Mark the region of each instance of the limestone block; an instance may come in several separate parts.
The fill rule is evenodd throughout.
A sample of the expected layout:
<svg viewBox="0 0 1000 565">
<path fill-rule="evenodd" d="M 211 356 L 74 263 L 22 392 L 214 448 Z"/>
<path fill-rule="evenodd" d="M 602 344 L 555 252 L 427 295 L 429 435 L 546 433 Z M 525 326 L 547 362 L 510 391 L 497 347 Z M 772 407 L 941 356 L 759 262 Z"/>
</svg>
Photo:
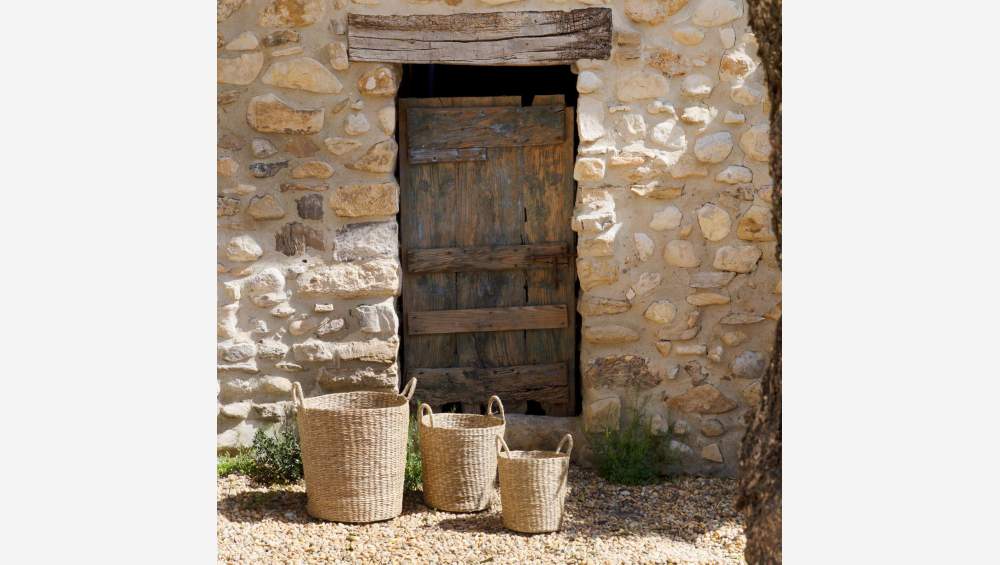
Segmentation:
<svg viewBox="0 0 1000 565">
<path fill-rule="evenodd" d="M 701 428 L 701 433 L 707 437 L 717 437 L 723 435 L 725 432 L 725 427 L 721 421 L 716 418 L 711 418 L 702 423 Z"/>
<path fill-rule="evenodd" d="M 590 343 L 602 345 L 628 343 L 638 341 L 639 337 L 638 333 L 630 328 L 619 325 L 602 325 L 598 326 L 585 326 L 582 331 L 582 339 Z"/>
<path fill-rule="evenodd" d="M 221 22 L 227 19 L 236 11 L 243 6 L 246 0 L 217 0 L 217 22 Z"/>
<path fill-rule="evenodd" d="M 398 88 L 397 81 L 394 73 L 389 67 L 383 66 L 377 66 L 364 73 L 357 81 L 358 90 L 363 94 L 371 96 L 388 97 L 394 96 Z"/>
<path fill-rule="evenodd" d="M 340 137 L 332 137 L 324 139 L 324 144 L 329 152 L 340 157 L 361 147 L 361 142 L 356 140 Z"/>
<path fill-rule="evenodd" d="M 738 331 L 730 331 L 722 334 L 721 339 L 723 343 L 729 346 L 736 346 L 742 343 L 747 339 L 747 335 L 745 333 Z"/>
<path fill-rule="evenodd" d="M 707 163 L 719 163 L 725 160 L 730 154 L 734 145 L 732 136 L 728 130 L 707 135 L 701 137 L 695 142 L 694 151 L 696 157 L 699 161 Z"/>
<path fill-rule="evenodd" d="M 255 343 L 245 339 L 232 339 L 221 342 L 217 344 L 217 352 L 219 360 L 229 363 L 237 363 L 249 360 L 255 356 L 257 352 Z"/>
<path fill-rule="evenodd" d="M 577 159 L 574 169 L 574 179 L 578 181 L 594 181 L 604 179 L 606 168 L 606 164 L 603 159 L 592 157 L 582 157 Z"/>
<path fill-rule="evenodd" d="M 395 335 L 398 329 L 398 319 L 395 308 L 395 298 L 389 298 L 379 303 L 360 305 L 350 310 L 350 315 L 358 321 L 361 332 L 370 334 Z"/>
<path fill-rule="evenodd" d="M 221 406 L 220 414 L 225 417 L 237 419 L 241 420 L 246 419 L 249 415 L 252 407 L 252 403 L 248 401 L 242 401 L 225 404 Z"/>
<path fill-rule="evenodd" d="M 636 251 L 636 254 L 640 262 L 645 262 L 653 256 L 655 248 L 654 241 L 645 233 L 638 232 L 638 233 L 633 234 L 634 243 Z"/>
<path fill-rule="evenodd" d="M 384 107 L 377 112 L 377 116 L 380 127 L 385 134 L 391 136 L 395 132 L 396 118 L 396 110 L 394 105 L 390 105 L 385 107 Z"/>
<path fill-rule="evenodd" d="M 751 56 L 747 54 L 743 48 L 728 51 L 723 55 L 720 62 L 719 73 L 721 79 L 734 83 L 738 82 L 743 80 L 756 70 L 757 65 Z"/>
<path fill-rule="evenodd" d="M 245 262 L 255 261 L 263 255 L 263 250 L 251 236 L 245 235 L 231 238 L 227 244 L 225 249 L 227 257 L 230 261 Z"/>
<path fill-rule="evenodd" d="M 721 171 L 716 175 L 715 180 L 721 182 L 729 184 L 744 184 L 751 183 L 753 179 L 753 175 L 751 169 L 743 166 L 735 165 L 730 165 Z"/>
<path fill-rule="evenodd" d="M 292 222 L 284 225 L 280 230 L 275 233 L 275 249 L 289 257 L 304 254 L 308 247 L 320 251 L 326 250 L 323 232 L 317 229 L 299 222 Z"/>
<path fill-rule="evenodd" d="M 726 124 L 741 124 L 745 122 L 745 115 L 741 113 L 731 111 L 727 111 L 724 117 L 723 122 Z"/>
<path fill-rule="evenodd" d="M 669 324 L 675 319 L 676 313 L 676 307 L 667 299 L 652 302 L 647 308 L 643 315 L 645 319 L 657 324 Z"/>
<path fill-rule="evenodd" d="M 264 138 L 254 138 L 251 142 L 251 151 L 255 158 L 266 158 L 278 152 L 271 141 Z"/>
<path fill-rule="evenodd" d="M 317 317 L 306 317 L 300 319 L 294 320 L 290 322 L 288 327 L 290 335 L 297 336 L 301 336 L 312 332 L 318 328 L 320 321 Z"/>
<path fill-rule="evenodd" d="M 312 134 L 317 133 L 322 129 L 324 121 L 324 112 L 323 108 L 315 109 L 308 109 L 296 108 L 283 101 L 271 93 L 252 98 L 247 107 L 247 123 L 256 130 L 265 133 L 306 134 Z"/>
<path fill-rule="evenodd" d="M 753 270 L 762 253 L 760 249 L 754 246 L 748 245 L 728 245 L 719 248 L 716 252 L 713 267 L 719 270 L 740 273 L 747 273 Z"/>
<path fill-rule="evenodd" d="M 672 347 L 672 341 L 655 341 L 654 344 L 661 356 L 665 357 L 669 357 Z"/>
<path fill-rule="evenodd" d="M 685 107 L 680 117 L 682 122 L 698 125 L 703 127 L 710 123 L 717 116 L 717 109 L 698 105 Z"/>
<path fill-rule="evenodd" d="M 763 377 L 767 368 L 767 359 L 762 353 L 755 351 L 744 351 L 731 361 L 731 369 L 734 376 L 739 378 L 750 379 L 758 379 Z"/>
<path fill-rule="evenodd" d="M 702 458 L 706 460 L 718 463 L 723 463 L 723 457 L 718 444 L 714 443 L 703 447 L 701 453 Z"/>
<path fill-rule="evenodd" d="M 336 70 L 342 71 L 348 69 L 349 65 L 349 61 L 346 42 L 341 41 L 335 41 L 328 44 L 327 49 L 331 67 Z"/>
<path fill-rule="evenodd" d="M 602 297 L 587 293 L 583 293 L 578 300 L 577 311 L 584 316 L 592 316 L 609 315 L 622 313 L 627 311 L 631 308 L 631 304 L 626 300 Z"/>
<path fill-rule="evenodd" d="M 757 323 L 766 319 L 764 317 L 752 312 L 733 312 L 723 317 L 719 322 L 720 324 L 727 325 L 744 325 Z"/>
<path fill-rule="evenodd" d="M 285 88 L 323 94 L 336 94 L 342 90 L 343 86 L 336 76 L 318 61 L 308 57 L 295 57 L 297 58 L 279 60 L 272 63 L 260 80 L 265 84 Z"/>
<path fill-rule="evenodd" d="M 600 257 L 613 256 L 615 249 L 615 242 L 617 234 L 620 230 L 622 224 L 614 224 L 606 231 L 594 237 L 585 239 L 579 239 L 577 245 L 578 256 L 583 257 Z"/>
<path fill-rule="evenodd" d="M 577 127 L 579 137 L 582 142 L 589 142 L 597 140 L 604 136 L 606 132 L 604 126 L 605 106 L 600 100 L 590 97 L 581 97 L 578 102 Z"/>
<path fill-rule="evenodd" d="M 342 318 L 323 317 L 315 333 L 318 337 L 325 338 L 329 338 L 341 332 L 346 327 L 345 320 Z"/>
<path fill-rule="evenodd" d="M 655 212 L 649 224 L 650 228 L 657 231 L 662 231 L 679 228 L 682 218 L 682 212 L 675 206 L 668 206 L 656 212 Z"/>
<path fill-rule="evenodd" d="M 717 27 L 732 22 L 741 16 L 742 12 L 739 4 L 733 0 L 701 0 L 695 9 L 692 16 L 692 23 L 705 27 Z"/>
<path fill-rule="evenodd" d="M 762 395 L 762 385 L 760 380 L 756 380 L 744 388 L 741 392 L 741 397 L 749 408 L 754 409 L 759 405 Z"/>
<path fill-rule="evenodd" d="M 233 427 L 228 429 L 217 435 L 217 450 L 221 452 L 230 451 L 240 448 L 250 446 L 258 428 L 254 424 L 246 420 Z"/>
<path fill-rule="evenodd" d="M 388 366 L 380 365 L 362 365 L 355 367 L 321 367 L 317 375 L 317 384 L 326 392 L 335 393 L 365 390 L 388 391 L 395 391 L 398 381 L 398 372 L 397 365 L 393 364 Z"/>
<path fill-rule="evenodd" d="M 684 25 L 674 30 L 672 34 L 675 41 L 684 45 L 691 46 L 696 45 L 702 42 L 704 38 L 704 33 L 696 27 L 688 25 Z"/>
<path fill-rule="evenodd" d="M 355 136 L 363 134 L 370 130 L 370 125 L 367 119 L 363 113 L 355 113 L 349 114 L 345 120 L 344 131 L 349 135 Z"/>
<path fill-rule="evenodd" d="M 688 0 L 626 0 L 624 6 L 626 16 L 634 22 L 655 25 L 661 23 L 688 4 Z"/>
<path fill-rule="evenodd" d="M 624 102 L 629 102 L 652 98 L 661 98 L 667 96 L 669 89 L 667 78 L 662 73 L 642 71 L 619 79 L 617 90 L 618 99 Z"/>
<path fill-rule="evenodd" d="M 583 384 L 587 389 L 606 388 L 632 390 L 653 388 L 661 382 L 661 378 L 649 370 L 648 362 L 644 357 L 627 354 L 625 355 L 613 355 L 594 358 L 587 363 L 583 372 Z"/>
<path fill-rule="evenodd" d="M 666 244 L 664 252 L 664 258 L 668 265 L 676 267 L 687 268 L 693 268 L 698 266 L 702 263 L 700 257 L 695 253 L 693 245 L 689 242 L 684 240 L 672 240 Z"/>
<path fill-rule="evenodd" d="M 691 74 L 684 77 L 681 82 L 681 91 L 683 95 L 694 98 L 705 98 L 711 95 L 714 85 L 713 81 L 708 76 L 701 74 Z"/>
<path fill-rule="evenodd" d="M 597 74 L 591 71 L 582 71 L 577 78 L 577 91 L 582 94 L 586 94 L 594 92 L 598 90 L 603 86 L 603 82 Z"/>
<path fill-rule="evenodd" d="M 631 303 L 653 292 L 661 284 L 662 276 L 658 273 L 650 273 L 641 273 L 636 281 L 626 292 L 626 297 Z"/>
<path fill-rule="evenodd" d="M 322 18 L 324 13 L 324 8 L 322 0 L 272 0 L 258 13 L 258 25 L 262 27 L 275 28 L 302 27 L 314 24 Z"/>
<path fill-rule="evenodd" d="M 305 294 L 330 295 L 337 298 L 361 298 L 379 296 L 393 296 L 399 294 L 400 284 L 400 267 L 396 258 L 372 259 L 361 263 L 347 263 L 332 265 L 316 266 L 300 274 L 297 279 L 299 291 Z"/>
<path fill-rule="evenodd" d="M 653 68 L 661 72 L 666 76 L 672 78 L 682 77 L 688 74 L 692 69 L 692 61 L 687 57 L 675 50 L 665 47 L 660 47 L 652 50 L 649 55 L 648 65 Z"/>
<path fill-rule="evenodd" d="M 274 267 L 268 267 L 243 280 L 242 287 L 247 293 L 251 297 L 264 295 L 270 293 L 278 293 L 283 291 L 285 287 L 285 278 L 282 272 L 278 269 Z"/>
<path fill-rule="evenodd" d="M 732 281 L 736 275 L 732 272 L 725 272 L 708 271 L 702 272 L 692 273 L 689 280 L 689 286 L 696 288 L 722 288 Z"/>
<path fill-rule="evenodd" d="M 716 292 L 699 292 L 686 297 L 686 301 L 690 304 L 696 306 L 718 305 L 727 304 L 731 301 L 728 295 Z"/>
<path fill-rule="evenodd" d="M 339 217 L 360 217 L 393 215 L 399 212 L 399 185 L 393 180 L 388 182 L 342 185 L 336 188 L 330 199 L 330 206 Z"/>
<path fill-rule="evenodd" d="M 223 84 L 246 85 L 250 84 L 255 80 L 263 66 L 264 59 L 264 55 L 259 52 L 243 53 L 235 57 L 217 58 L 217 82 Z"/>
<path fill-rule="evenodd" d="M 652 142 L 658 145 L 674 151 L 684 151 L 687 147 L 687 139 L 683 128 L 678 124 L 677 120 L 672 118 L 662 121 L 653 127 L 650 136 Z"/>
<path fill-rule="evenodd" d="M 297 179 L 314 178 L 321 179 L 325 179 L 329 178 L 333 175 L 334 171 L 333 167 L 329 164 L 322 161 L 307 161 L 292 168 L 291 173 L 291 177 Z"/>
<path fill-rule="evenodd" d="M 237 161 L 229 157 L 225 157 L 217 159 L 217 175 L 228 178 L 235 176 L 238 170 L 238 165 Z"/>
<path fill-rule="evenodd" d="M 392 173 L 395 168 L 398 145 L 394 139 L 389 138 L 374 144 L 365 154 L 355 162 L 347 164 L 347 167 L 355 170 L 376 173 Z"/>
<path fill-rule="evenodd" d="M 217 316 L 217 336 L 221 338 L 231 338 L 235 336 L 237 332 L 237 314 L 239 307 L 239 303 L 232 303 L 218 307 Z"/>
<path fill-rule="evenodd" d="M 749 83 L 741 83 L 730 88 L 730 98 L 735 102 L 741 105 L 748 106 L 754 106 L 760 104 L 763 99 L 763 93 L 762 89 Z"/>
<path fill-rule="evenodd" d="M 738 239 L 749 241 L 765 242 L 777 240 L 772 228 L 773 223 L 772 214 L 770 207 L 756 204 L 748 209 L 739 220 L 736 231 Z"/>
<path fill-rule="evenodd" d="M 376 258 L 391 257 L 395 258 L 399 255 L 398 240 L 398 228 L 395 220 L 385 222 L 367 222 L 350 224 L 335 231 L 333 239 L 334 252 L 333 256 L 335 261 L 356 261 Z"/>
<path fill-rule="evenodd" d="M 262 38 L 261 43 L 263 46 L 268 48 L 281 46 L 290 43 L 298 43 L 300 40 L 300 36 L 297 31 L 290 29 L 283 29 L 274 31 L 266 35 Z M 278 51 L 272 51 L 272 57 L 276 52 Z"/>
<path fill-rule="evenodd" d="M 584 291 L 588 291 L 596 287 L 611 284 L 618 280 L 619 274 L 619 266 L 617 262 L 612 259 L 606 258 L 578 258 L 576 264 L 581 287 Z"/>
<path fill-rule="evenodd" d="M 621 399 L 617 396 L 614 396 L 597 399 L 587 404 L 583 411 L 584 428 L 587 432 L 594 433 L 598 433 L 607 430 L 616 430 L 620 428 Z"/>
<path fill-rule="evenodd" d="M 272 337 L 261 341 L 257 347 L 257 354 L 258 358 L 269 360 L 279 360 L 285 357 L 289 350 L 289 346 L 285 344 L 277 338 Z"/>
<path fill-rule="evenodd" d="M 718 241 L 723 239 L 729 234 L 731 227 L 731 219 L 727 211 L 711 203 L 707 203 L 697 210 L 698 223 L 704 237 L 709 241 Z"/>
<path fill-rule="evenodd" d="M 673 349 L 674 353 L 678 355 L 694 355 L 699 356 L 707 354 L 707 346 L 700 344 L 693 344 L 683 343 L 681 344 L 676 344 Z"/>
<path fill-rule="evenodd" d="M 714 386 L 710 384 L 702 384 L 692 388 L 680 395 L 668 398 L 666 402 L 669 408 L 688 413 L 713 414 L 720 414 L 728 412 L 736 408 L 738 403 L 725 396 Z"/>
<path fill-rule="evenodd" d="M 769 125 L 767 123 L 754 125 L 740 136 L 740 146 L 746 156 L 757 161 L 768 162 L 771 151 L 771 146 L 769 140 Z"/>
</svg>

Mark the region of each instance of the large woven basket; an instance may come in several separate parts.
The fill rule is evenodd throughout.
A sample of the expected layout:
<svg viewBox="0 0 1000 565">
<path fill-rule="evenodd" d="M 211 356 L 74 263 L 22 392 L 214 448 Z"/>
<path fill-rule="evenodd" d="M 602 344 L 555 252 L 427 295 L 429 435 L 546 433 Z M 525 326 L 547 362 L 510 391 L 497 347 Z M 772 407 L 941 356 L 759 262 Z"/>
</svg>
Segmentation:
<svg viewBox="0 0 1000 565">
<path fill-rule="evenodd" d="M 434 414 L 429 404 L 421 404 L 419 408 L 419 420 L 420 448 L 423 467 L 422 475 L 424 499 L 428 506 L 451 512 L 471 512 L 483 510 L 490 504 L 495 490 L 497 462 L 497 437 L 503 438 L 505 430 L 505 415 L 501 400 L 496 396 L 491 396 L 487 406 L 486 415 L 450 413 Z M 499 408 L 499 417 L 493 415 L 494 402 Z"/>
<path fill-rule="evenodd" d="M 554 451 L 511 451 L 503 439 L 498 437 L 498 465 L 503 525 L 507 528 L 522 533 L 540 533 L 557 531 L 561 525 L 567 488 L 570 455 L 573 445 L 572 435 L 566 434 Z M 566 451 L 561 453 L 563 446 L 568 443 Z"/>
<path fill-rule="evenodd" d="M 296 409 L 307 495 L 307 512 L 314 517 L 339 522 L 371 522 L 393 518 L 401 513 L 402 507 L 409 413 L 409 402 L 417 381 L 411 378 L 401 394 L 386 392 L 359 392 L 337 393 L 305 398 L 298 382 L 293 385 L 293 398 Z"/>
</svg>

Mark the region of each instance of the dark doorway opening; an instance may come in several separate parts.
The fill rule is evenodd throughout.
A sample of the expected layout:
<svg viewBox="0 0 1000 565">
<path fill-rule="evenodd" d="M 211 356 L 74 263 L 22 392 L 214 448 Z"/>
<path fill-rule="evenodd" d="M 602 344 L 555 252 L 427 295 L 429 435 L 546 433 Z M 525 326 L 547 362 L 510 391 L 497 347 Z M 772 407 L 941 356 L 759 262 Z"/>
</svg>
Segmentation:
<svg viewBox="0 0 1000 565">
<path fill-rule="evenodd" d="M 565 96 L 566 106 L 577 107 L 576 77 L 567 65 L 524 67 L 505 67 L 446 65 L 426 65 L 404 64 L 398 97 L 406 98 L 501 96 L 522 96 L 522 106 L 530 105 L 532 96 L 544 94 L 561 94 Z"/>
<path fill-rule="evenodd" d="M 550 95 L 562 95 L 567 107 L 576 108 L 578 99 L 576 87 L 577 78 L 568 65 L 520 67 L 452 65 L 432 64 L 402 64 L 402 74 L 397 99 L 520 96 L 522 106 L 531 106 L 535 96 Z M 577 361 L 573 364 L 572 379 L 575 391 L 569 407 L 571 415 L 580 415 L 582 408 L 580 348 L 582 320 L 574 303 L 569 305 L 570 316 L 575 317 L 575 353 Z M 398 362 L 405 382 L 405 342 L 407 338 L 405 331 L 401 331 Z M 538 402 L 529 399 L 524 413 L 532 415 L 546 415 L 546 409 Z M 448 403 L 446 411 L 475 411 L 474 407 L 465 403 Z M 579 139 L 575 127 L 572 127 L 574 155 Z M 581 291 L 577 280 L 574 296 L 578 297 Z M 576 238 L 573 234 L 572 249 L 575 254 Z M 484 403 L 478 406 L 480 414 L 485 412 Z M 400 215 L 406 214 L 406 209 L 400 209 Z M 397 139 L 401 128 L 397 127 L 396 131 Z"/>
</svg>

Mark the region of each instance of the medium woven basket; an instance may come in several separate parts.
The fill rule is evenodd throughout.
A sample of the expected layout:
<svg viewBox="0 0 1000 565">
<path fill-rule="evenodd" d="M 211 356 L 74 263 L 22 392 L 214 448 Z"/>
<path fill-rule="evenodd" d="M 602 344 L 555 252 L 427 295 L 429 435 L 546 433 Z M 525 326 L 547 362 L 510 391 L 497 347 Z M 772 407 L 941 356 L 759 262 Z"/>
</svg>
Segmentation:
<svg viewBox="0 0 1000 565">
<path fill-rule="evenodd" d="M 572 435 L 566 434 L 554 451 L 511 451 L 502 437 L 497 439 L 498 451 L 498 465 L 503 524 L 506 528 L 523 533 L 540 533 L 557 531 L 561 525 L 567 488 L 570 455 L 573 445 Z M 565 453 L 561 452 L 563 445 L 568 443 Z"/>
<path fill-rule="evenodd" d="M 473 512 L 482 510 L 489 506 L 495 491 L 497 463 L 497 437 L 503 438 L 505 430 L 505 415 L 501 400 L 496 396 L 491 396 L 487 406 L 486 415 L 449 413 L 434 414 L 430 406 L 424 403 L 419 406 L 419 420 L 420 448 L 423 467 L 423 481 L 424 499 L 428 506 L 451 512 Z M 499 417 L 493 415 L 494 402 L 499 408 Z"/>
<path fill-rule="evenodd" d="M 304 398 L 300 384 L 294 383 L 292 393 L 296 409 L 307 496 L 307 512 L 314 517 L 337 522 L 371 522 L 393 518 L 401 513 L 402 507 L 409 413 L 409 402 L 416 385 L 416 379 L 410 379 L 401 394 L 386 392 L 359 392 L 337 393 Z"/>
</svg>

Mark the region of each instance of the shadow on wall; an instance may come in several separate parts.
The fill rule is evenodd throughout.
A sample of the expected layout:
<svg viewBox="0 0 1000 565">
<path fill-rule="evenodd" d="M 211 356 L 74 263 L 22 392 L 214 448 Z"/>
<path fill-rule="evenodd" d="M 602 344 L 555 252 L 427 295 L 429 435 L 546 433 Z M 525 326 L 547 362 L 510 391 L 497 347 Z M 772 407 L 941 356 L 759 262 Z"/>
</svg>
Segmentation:
<svg viewBox="0 0 1000 565">
<path fill-rule="evenodd" d="M 567 106 L 575 107 L 577 102 L 576 77 L 567 65 L 527 67 L 500 67 L 432 64 L 428 65 L 405 64 L 403 68 L 398 97 L 402 98 L 514 96 L 528 97 L 521 105 L 529 105 L 531 96 L 541 94 L 561 94 L 565 96 Z"/>
</svg>

